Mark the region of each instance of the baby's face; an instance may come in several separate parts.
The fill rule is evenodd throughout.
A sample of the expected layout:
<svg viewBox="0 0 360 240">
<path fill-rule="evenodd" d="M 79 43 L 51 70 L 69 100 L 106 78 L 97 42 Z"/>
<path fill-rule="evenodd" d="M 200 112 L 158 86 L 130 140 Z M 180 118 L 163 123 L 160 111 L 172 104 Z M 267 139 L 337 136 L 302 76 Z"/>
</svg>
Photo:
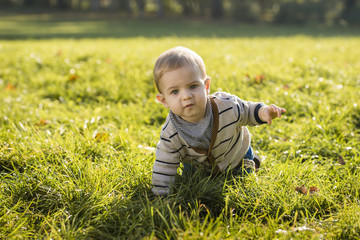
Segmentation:
<svg viewBox="0 0 360 240">
<path fill-rule="evenodd" d="M 198 123 L 205 117 L 207 98 L 208 93 L 209 95 L 210 82 L 210 78 L 205 79 L 199 70 L 191 66 L 184 66 L 175 70 L 165 73 L 159 81 L 159 86 L 162 92 L 156 96 L 157 98 L 165 107 L 170 108 L 171 111 L 185 120 L 192 123 Z"/>
</svg>

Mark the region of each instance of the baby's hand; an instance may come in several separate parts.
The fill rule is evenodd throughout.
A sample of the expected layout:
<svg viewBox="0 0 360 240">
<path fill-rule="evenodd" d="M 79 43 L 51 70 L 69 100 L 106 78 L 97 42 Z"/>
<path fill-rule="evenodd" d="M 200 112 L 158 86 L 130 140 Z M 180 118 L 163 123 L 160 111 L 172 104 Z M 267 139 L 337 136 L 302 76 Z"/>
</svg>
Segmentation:
<svg viewBox="0 0 360 240">
<path fill-rule="evenodd" d="M 260 117 L 261 119 L 269 124 L 271 124 L 272 120 L 278 117 L 280 118 L 282 114 L 286 112 L 286 109 L 282 108 L 279 107 L 273 104 L 272 105 L 264 107 L 260 109 Z"/>
</svg>

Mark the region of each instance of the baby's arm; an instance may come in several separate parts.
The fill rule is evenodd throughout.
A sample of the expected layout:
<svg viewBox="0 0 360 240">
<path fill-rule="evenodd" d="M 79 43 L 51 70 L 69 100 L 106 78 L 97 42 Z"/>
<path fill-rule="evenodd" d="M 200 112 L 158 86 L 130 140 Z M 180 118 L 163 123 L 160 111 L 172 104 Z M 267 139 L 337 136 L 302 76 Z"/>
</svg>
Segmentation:
<svg viewBox="0 0 360 240">
<path fill-rule="evenodd" d="M 173 149 L 173 146 L 169 139 L 161 136 L 160 142 L 157 144 L 157 148 L 155 153 L 156 159 L 154 163 L 153 168 L 152 182 L 153 186 L 152 190 L 155 195 L 167 195 L 169 192 L 169 187 L 173 184 L 175 180 L 175 176 L 177 172 L 177 169 L 180 165 L 180 159 L 179 152 Z"/>
<path fill-rule="evenodd" d="M 270 124 L 272 123 L 272 119 L 279 118 L 283 115 L 281 114 L 286 112 L 286 109 L 282 108 L 279 107 L 273 104 L 269 106 L 260 107 L 262 108 L 259 111 L 259 116 L 261 120 Z"/>
</svg>

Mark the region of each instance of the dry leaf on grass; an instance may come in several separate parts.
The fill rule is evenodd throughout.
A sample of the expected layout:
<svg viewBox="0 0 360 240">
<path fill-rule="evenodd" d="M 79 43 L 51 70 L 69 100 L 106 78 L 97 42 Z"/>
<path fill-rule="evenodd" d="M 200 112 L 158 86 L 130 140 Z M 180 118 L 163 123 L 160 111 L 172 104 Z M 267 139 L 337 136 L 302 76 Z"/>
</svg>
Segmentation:
<svg viewBox="0 0 360 240">
<path fill-rule="evenodd" d="M 75 74 L 71 74 L 68 79 L 68 82 L 76 82 L 79 78 L 79 76 Z"/>
<path fill-rule="evenodd" d="M 340 165 L 345 165 L 346 164 L 344 159 L 340 154 L 339 157 L 338 161 Z"/>
<path fill-rule="evenodd" d="M 298 187 L 295 188 L 296 191 L 300 193 L 305 195 L 307 192 L 306 186 L 305 188 L 303 184 L 302 186 Z"/>
<path fill-rule="evenodd" d="M 309 193 L 312 194 L 319 191 L 319 188 L 315 186 L 312 186 L 311 188 L 310 186 Z"/>
<path fill-rule="evenodd" d="M 6 87 L 5 88 L 6 92 L 7 91 L 15 90 L 16 88 L 16 86 L 11 83 L 8 83 Z"/>
<path fill-rule="evenodd" d="M 260 84 L 266 79 L 265 75 L 261 74 L 257 74 L 259 75 L 255 75 L 254 79 L 256 84 Z"/>
<path fill-rule="evenodd" d="M 38 123 L 35 124 L 35 126 L 40 127 L 40 126 L 44 126 L 48 124 L 48 121 L 45 119 L 40 119 Z"/>
<path fill-rule="evenodd" d="M 304 195 L 308 194 L 306 193 L 314 194 L 314 193 L 319 191 L 319 188 L 315 186 L 310 187 L 309 191 L 303 184 L 302 186 L 298 187 L 295 188 L 296 191 Z"/>
<path fill-rule="evenodd" d="M 103 142 L 108 140 L 109 138 L 109 134 L 105 132 L 100 132 L 102 133 L 97 133 L 95 136 L 95 140 L 99 142 Z"/>
</svg>

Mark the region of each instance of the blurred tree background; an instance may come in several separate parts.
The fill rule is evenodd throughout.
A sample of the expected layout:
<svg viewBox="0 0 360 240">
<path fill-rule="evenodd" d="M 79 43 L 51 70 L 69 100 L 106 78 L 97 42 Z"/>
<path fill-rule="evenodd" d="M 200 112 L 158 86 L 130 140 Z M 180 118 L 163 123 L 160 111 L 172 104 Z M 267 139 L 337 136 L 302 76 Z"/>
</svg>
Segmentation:
<svg viewBox="0 0 360 240">
<path fill-rule="evenodd" d="M 209 20 L 209 19 L 226 20 L 235 20 L 240 22 L 253 23 L 262 23 L 267 22 L 274 23 L 297 24 L 310 24 L 317 23 L 329 25 L 359 25 L 360 21 L 360 0 L 0 0 L 0 11 L 16 11 L 20 10 L 31 11 L 69 11 L 102 12 L 120 15 L 125 17 L 142 18 L 189 18 Z"/>
</svg>

